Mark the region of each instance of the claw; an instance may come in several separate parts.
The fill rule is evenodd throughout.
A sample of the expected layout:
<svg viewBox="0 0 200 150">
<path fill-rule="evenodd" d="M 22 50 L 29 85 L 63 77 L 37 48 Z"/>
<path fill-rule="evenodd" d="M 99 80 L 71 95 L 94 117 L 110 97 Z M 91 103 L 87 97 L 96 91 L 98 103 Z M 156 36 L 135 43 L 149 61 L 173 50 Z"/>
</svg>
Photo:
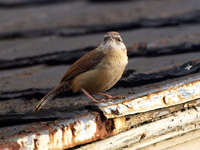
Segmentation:
<svg viewBox="0 0 200 150">
<path fill-rule="evenodd" d="M 107 99 L 113 99 L 111 100 L 117 99 L 121 99 L 126 98 L 127 99 L 129 98 L 123 95 L 113 96 L 103 93 L 99 92 L 101 93 L 97 93 L 102 96 L 103 96 Z"/>
<path fill-rule="evenodd" d="M 80 89 L 82 90 L 84 94 L 88 96 L 92 102 L 80 102 L 83 104 L 98 103 L 115 102 L 113 101 L 116 99 L 120 99 L 127 98 L 127 99 L 129 98 L 123 95 L 113 96 L 103 93 L 99 92 L 101 93 L 96 93 L 98 94 L 105 97 L 105 99 L 97 100 L 92 97 L 85 89 Z"/>
</svg>

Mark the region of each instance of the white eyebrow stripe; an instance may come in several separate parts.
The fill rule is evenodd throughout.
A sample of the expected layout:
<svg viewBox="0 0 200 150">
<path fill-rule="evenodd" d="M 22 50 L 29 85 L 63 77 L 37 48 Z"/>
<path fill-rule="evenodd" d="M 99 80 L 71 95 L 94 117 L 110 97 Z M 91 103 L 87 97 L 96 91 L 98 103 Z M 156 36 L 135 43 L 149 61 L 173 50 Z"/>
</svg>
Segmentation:
<svg viewBox="0 0 200 150">
<path fill-rule="evenodd" d="M 121 36 L 117 35 L 112 35 L 115 37 L 121 38 Z"/>
</svg>

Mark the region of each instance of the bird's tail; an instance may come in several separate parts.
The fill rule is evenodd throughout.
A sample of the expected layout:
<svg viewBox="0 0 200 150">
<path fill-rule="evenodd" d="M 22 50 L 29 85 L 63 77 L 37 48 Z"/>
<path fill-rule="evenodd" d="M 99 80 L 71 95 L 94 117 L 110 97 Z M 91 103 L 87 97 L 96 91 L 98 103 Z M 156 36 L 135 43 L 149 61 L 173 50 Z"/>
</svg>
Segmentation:
<svg viewBox="0 0 200 150">
<path fill-rule="evenodd" d="M 69 87 L 65 84 L 67 83 L 60 83 L 60 84 L 44 96 L 38 103 L 33 110 L 35 112 L 41 109 L 41 108 L 47 101 L 52 99 L 61 92 L 68 90 L 69 90 Z"/>
</svg>

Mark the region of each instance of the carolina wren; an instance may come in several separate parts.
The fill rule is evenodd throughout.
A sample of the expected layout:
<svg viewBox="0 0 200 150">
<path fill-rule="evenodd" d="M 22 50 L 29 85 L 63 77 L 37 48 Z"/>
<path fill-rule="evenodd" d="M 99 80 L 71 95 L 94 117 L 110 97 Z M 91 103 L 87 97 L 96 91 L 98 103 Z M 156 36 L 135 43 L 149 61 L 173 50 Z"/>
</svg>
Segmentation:
<svg viewBox="0 0 200 150">
<path fill-rule="evenodd" d="M 114 31 L 112 32 L 108 32 L 104 37 L 104 41 L 95 49 L 89 52 L 76 61 L 69 69 L 65 74 L 62 79 L 59 85 L 52 90 L 41 99 L 34 109 L 34 111 L 38 111 L 46 102 L 54 97 L 59 93 L 71 89 L 76 92 L 81 90 L 85 94 L 95 103 L 100 101 L 94 99 L 90 94 L 96 93 L 101 95 L 109 99 L 123 98 L 119 96 L 112 96 L 102 93 L 103 92 L 109 89 L 115 85 L 121 77 L 128 62 L 127 51 L 126 47 L 122 40 L 119 33 Z"/>
</svg>

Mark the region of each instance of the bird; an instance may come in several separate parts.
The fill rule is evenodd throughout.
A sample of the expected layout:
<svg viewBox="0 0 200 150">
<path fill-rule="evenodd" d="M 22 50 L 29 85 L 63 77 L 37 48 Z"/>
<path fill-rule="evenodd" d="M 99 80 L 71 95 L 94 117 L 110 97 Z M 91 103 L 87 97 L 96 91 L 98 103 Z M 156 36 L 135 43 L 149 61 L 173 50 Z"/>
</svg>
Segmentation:
<svg viewBox="0 0 200 150">
<path fill-rule="evenodd" d="M 106 99 L 97 100 L 90 94 L 98 94 L 105 97 L 107 99 L 112 99 L 112 100 L 121 98 L 125 98 L 125 96 L 113 96 L 103 93 L 113 87 L 120 79 L 128 63 L 127 49 L 119 33 L 115 31 L 110 31 L 105 34 L 103 40 L 98 47 L 90 51 L 80 58 L 74 63 L 71 66 L 68 70 L 64 75 L 57 87 L 56 87 L 44 96 L 35 107 L 33 110 L 35 112 L 41 109 L 42 106 L 49 100 L 53 98 L 58 94 L 72 89 L 74 93 L 81 91 L 94 103 L 99 103 Z"/>
</svg>

